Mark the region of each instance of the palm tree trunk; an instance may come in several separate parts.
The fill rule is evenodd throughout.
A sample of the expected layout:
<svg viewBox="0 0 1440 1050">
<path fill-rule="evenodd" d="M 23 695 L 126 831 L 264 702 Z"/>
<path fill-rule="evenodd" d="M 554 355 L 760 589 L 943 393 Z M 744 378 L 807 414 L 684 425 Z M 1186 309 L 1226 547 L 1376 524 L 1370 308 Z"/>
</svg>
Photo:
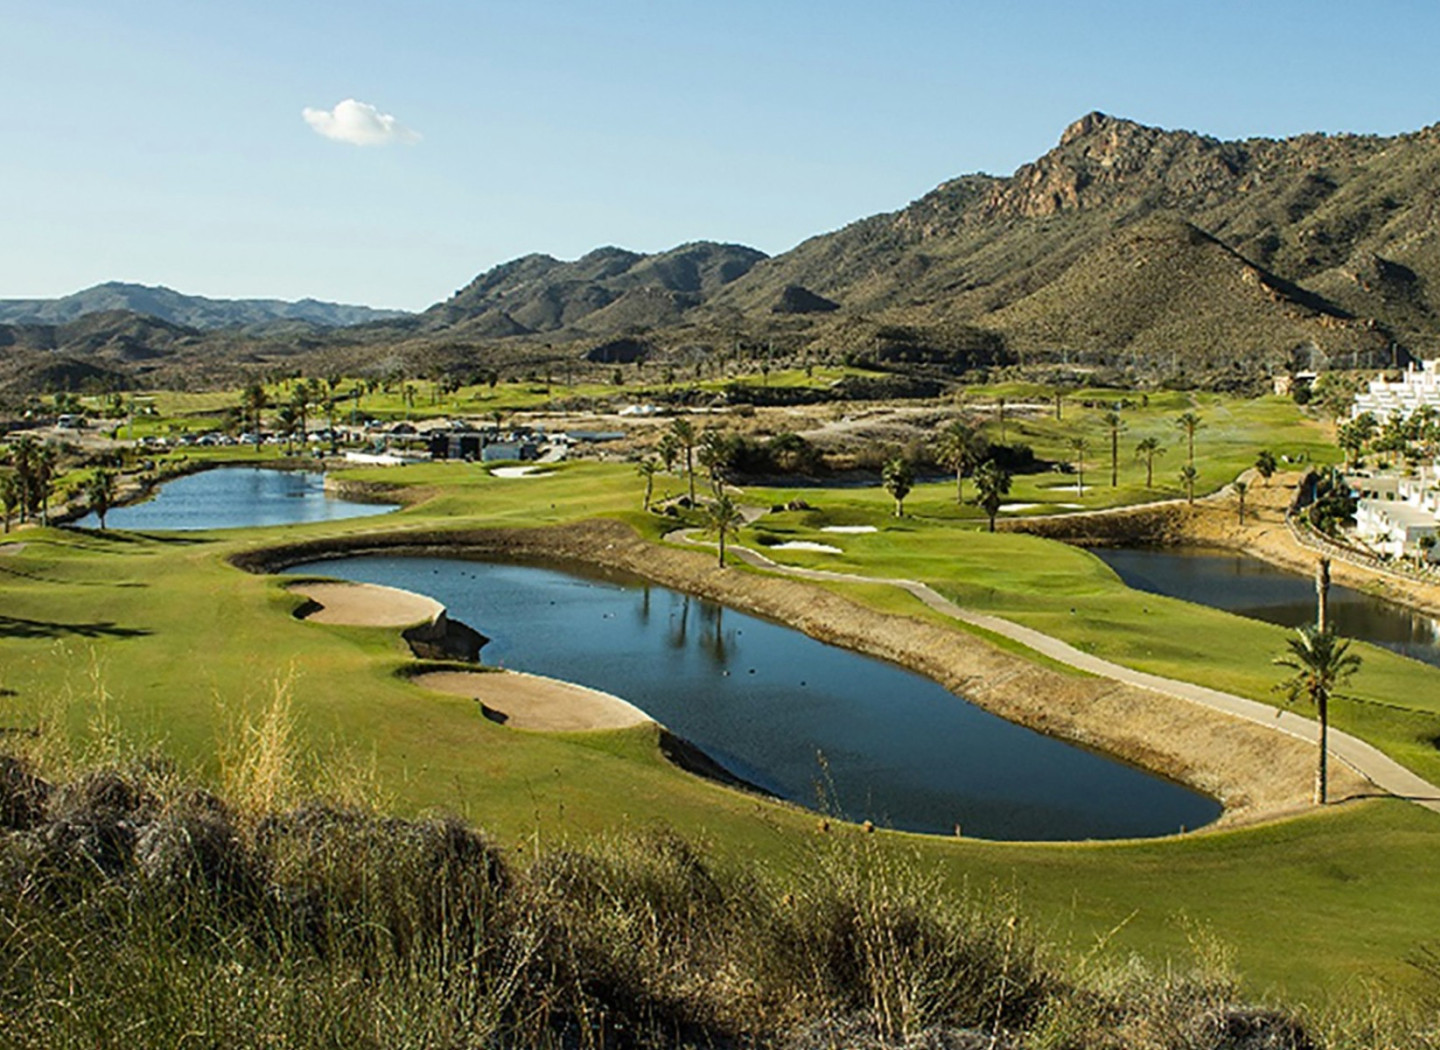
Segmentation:
<svg viewBox="0 0 1440 1050">
<path fill-rule="evenodd" d="M 1326 634 L 1328 630 L 1328 594 L 1330 586 L 1330 559 L 1321 557 L 1318 561 L 1316 568 L 1315 583 L 1317 599 L 1317 612 L 1316 627 L 1317 633 Z"/>
<path fill-rule="evenodd" d="M 963 504 L 963 476 L 962 469 L 957 468 L 956 472 L 957 496 L 957 504 Z"/>
<path fill-rule="evenodd" d="M 1111 488 L 1117 487 L 1118 471 L 1118 432 L 1112 430 L 1111 437 Z"/>
<path fill-rule="evenodd" d="M 1327 799 L 1328 716 L 1328 697 L 1322 692 L 1316 698 L 1316 705 L 1319 718 L 1319 750 L 1314 798 L 1317 805 L 1326 805 Z"/>
<path fill-rule="evenodd" d="M 1153 457 L 1147 457 L 1147 480 L 1146 485 L 1147 489 L 1153 488 Z"/>
</svg>

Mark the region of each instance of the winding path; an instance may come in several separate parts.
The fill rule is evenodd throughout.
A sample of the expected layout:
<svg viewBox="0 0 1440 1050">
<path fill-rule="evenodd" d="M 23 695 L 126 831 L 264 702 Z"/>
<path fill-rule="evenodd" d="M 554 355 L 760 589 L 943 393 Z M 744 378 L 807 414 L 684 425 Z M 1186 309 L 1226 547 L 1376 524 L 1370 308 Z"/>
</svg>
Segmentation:
<svg viewBox="0 0 1440 1050">
<path fill-rule="evenodd" d="M 1059 639 L 1002 618 L 961 608 L 922 582 L 900 578 L 880 577 L 783 565 L 751 549 L 729 543 L 727 550 L 750 566 L 808 580 L 853 583 L 883 583 L 901 588 L 936 612 L 1019 643 L 1044 656 L 1074 668 L 1115 681 L 1165 694 L 1280 731 L 1312 744 L 1317 740 L 1318 723 L 1295 713 L 1199 685 L 1139 671 L 1084 652 Z M 1361 739 L 1330 728 L 1328 753 L 1386 792 L 1440 814 L 1440 789 Z M 679 530 L 680 537 L 687 543 L 712 546 L 696 539 L 688 530 Z"/>
</svg>

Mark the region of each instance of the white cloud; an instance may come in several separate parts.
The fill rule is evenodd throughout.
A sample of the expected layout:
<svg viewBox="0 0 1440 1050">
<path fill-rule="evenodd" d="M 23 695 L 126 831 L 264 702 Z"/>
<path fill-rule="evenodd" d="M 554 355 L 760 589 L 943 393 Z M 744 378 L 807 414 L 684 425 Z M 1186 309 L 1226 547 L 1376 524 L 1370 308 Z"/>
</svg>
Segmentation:
<svg viewBox="0 0 1440 1050">
<path fill-rule="evenodd" d="M 421 135 L 400 124 L 394 116 L 380 112 L 375 106 L 351 98 L 340 102 L 331 110 L 303 108 L 302 115 L 307 124 L 317 133 L 328 138 L 361 146 L 376 146 L 396 143 L 411 144 L 419 140 Z"/>
</svg>

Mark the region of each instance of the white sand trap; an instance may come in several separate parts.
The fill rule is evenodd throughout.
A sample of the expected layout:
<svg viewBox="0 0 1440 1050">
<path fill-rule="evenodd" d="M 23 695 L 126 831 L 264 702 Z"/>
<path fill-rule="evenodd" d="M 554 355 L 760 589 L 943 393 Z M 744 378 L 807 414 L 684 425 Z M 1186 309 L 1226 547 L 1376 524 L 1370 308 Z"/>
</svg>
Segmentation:
<svg viewBox="0 0 1440 1050">
<path fill-rule="evenodd" d="M 517 728 L 548 731 L 570 731 L 625 728 L 652 720 L 643 711 L 619 697 L 568 682 L 514 671 L 479 672 L 469 671 L 438 671 L 419 675 L 411 680 L 423 688 L 476 699 L 503 724 Z"/>
<path fill-rule="evenodd" d="M 1044 486 L 1048 491 L 1074 493 L 1077 495 L 1082 495 L 1091 490 L 1093 486 L 1084 486 L 1083 489 L 1076 484 L 1062 484 L 1058 485 Z"/>
<path fill-rule="evenodd" d="M 23 542 L 8 542 L 0 545 L 0 556 L 16 554 L 25 549 L 26 544 Z"/>
<path fill-rule="evenodd" d="M 784 543 L 773 545 L 768 549 L 775 550 L 790 550 L 838 554 L 843 552 L 840 548 L 810 541 L 789 541 Z"/>
<path fill-rule="evenodd" d="M 1052 503 L 1018 502 L 1005 504 L 1000 507 L 1000 512 L 1013 513 L 1040 508 L 1057 510 L 1072 509 L 1079 509 L 1082 505 L 1074 503 Z"/>
<path fill-rule="evenodd" d="M 877 527 L 869 525 L 837 525 L 833 526 L 822 527 L 820 531 L 828 533 L 845 534 L 864 534 L 878 532 Z"/>
<path fill-rule="evenodd" d="M 350 626 L 405 627 L 432 621 L 444 611 L 444 607 L 432 598 L 399 589 L 370 584 L 341 582 L 304 582 L 291 585 L 288 589 L 306 596 L 322 607 L 308 614 L 305 619 L 319 623 Z"/>
<path fill-rule="evenodd" d="M 510 466 L 493 468 L 490 472 L 492 477 L 512 479 L 543 476 L 549 472 L 535 465 L 523 465 L 521 466 Z"/>
</svg>

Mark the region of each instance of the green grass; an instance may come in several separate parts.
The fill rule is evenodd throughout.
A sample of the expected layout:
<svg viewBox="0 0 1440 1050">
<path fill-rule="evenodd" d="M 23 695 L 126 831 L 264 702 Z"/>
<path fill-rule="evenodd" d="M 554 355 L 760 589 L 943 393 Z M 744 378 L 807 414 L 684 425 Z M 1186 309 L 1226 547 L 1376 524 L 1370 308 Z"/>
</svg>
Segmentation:
<svg viewBox="0 0 1440 1050">
<path fill-rule="evenodd" d="M 661 823 L 703 832 L 723 854 L 784 865 L 817 824 L 812 814 L 754 799 L 676 771 L 659 756 L 653 729 L 563 736 L 516 732 L 490 723 L 466 700 L 425 692 L 396 674 L 410 659 L 395 632 L 300 623 L 291 614 L 298 602 L 278 581 L 235 571 L 224 559 L 237 550 L 280 540 L 406 528 L 545 525 L 602 516 L 626 520 L 656 540 L 668 523 L 638 511 L 641 483 L 628 466 L 576 462 L 537 479 L 499 480 L 477 466 L 454 464 L 343 471 L 342 476 L 409 488 L 419 504 L 390 516 L 300 527 L 166 538 L 59 530 L 27 530 L 22 550 L 0 553 L 0 621 L 5 653 L 0 680 L 0 725 L 62 720 L 80 740 L 101 715 L 214 775 L 220 744 L 242 715 L 260 711 L 283 680 L 293 692 L 302 750 L 312 766 L 355 760 L 368 766 L 402 812 L 450 808 L 513 844 L 538 834 L 545 842 Z M 1440 819 L 1413 806 L 1388 802 L 1339 806 L 1322 815 L 1277 825 L 1145 843 L 1018 845 L 882 834 L 883 841 L 941 867 L 950 883 L 1016 885 L 1031 913 L 1080 951 L 1112 928 L 1123 946 L 1167 954 L 1186 942 L 1182 914 L 1205 924 L 1235 948 L 1249 986 L 1318 1000 L 1367 978 L 1392 984 L 1406 980 L 1405 956 L 1440 930 L 1440 889 L 1430 877 L 1440 842 Z M 773 552 L 786 561 L 926 580 L 961 603 L 1015 619 L 1122 662 L 1268 700 L 1284 632 L 1214 611 L 1128 591 L 1097 558 L 1035 537 L 977 532 L 973 521 L 938 512 L 950 490 L 937 484 L 911 498 L 915 518 L 893 519 L 883 492 L 851 489 L 751 492 L 746 501 L 775 502 L 795 494 L 819 509 L 768 516 L 764 526 L 773 536 L 814 538 L 844 549 L 842 556 Z M 1430 776 L 1440 776 L 1429 737 L 1440 731 L 1440 671 L 1367 647 L 1354 701 L 1337 704 L 1336 720 Z M 844 585 L 861 602 L 908 615 L 932 616 L 893 587 Z M 861 536 L 820 533 L 828 523 L 874 524 L 882 531 Z M 1229 408 L 1257 428 L 1282 405 Z M 1226 453 L 1217 433 L 1215 463 L 1250 446 L 1240 440 Z"/>
</svg>

